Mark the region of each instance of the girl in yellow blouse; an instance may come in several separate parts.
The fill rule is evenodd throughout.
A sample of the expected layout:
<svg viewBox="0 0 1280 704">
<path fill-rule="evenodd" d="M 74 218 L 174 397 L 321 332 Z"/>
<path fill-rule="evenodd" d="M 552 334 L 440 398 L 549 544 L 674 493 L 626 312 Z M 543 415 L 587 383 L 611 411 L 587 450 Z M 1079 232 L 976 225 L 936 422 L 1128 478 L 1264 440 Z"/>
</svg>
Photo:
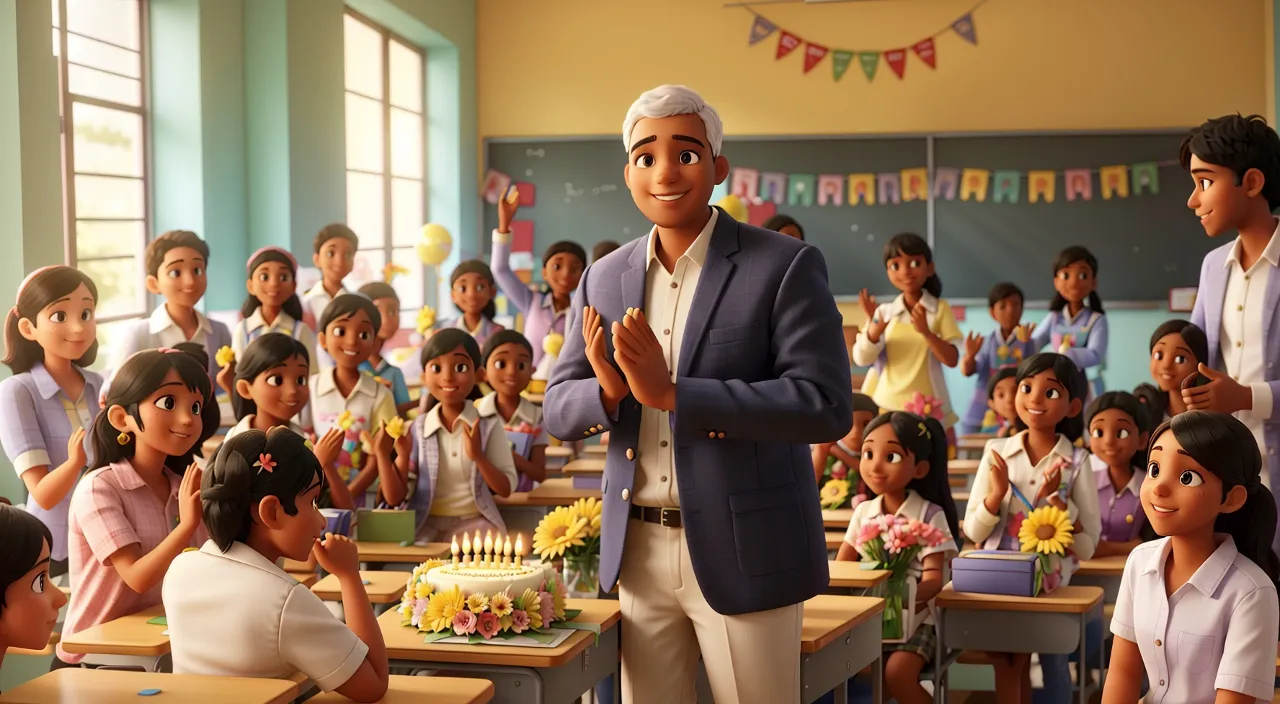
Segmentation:
<svg viewBox="0 0 1280 704">
<path fill-rule="evenodd" d="M 867 327 L 858 334 L 852 350 L 853 362 L 859 366 L 874 366 L 874 373 L 868 375 L 862 391 L 873 398 L 882 411 L 901 410 L 938 419 L 947 430 L 949 444 L 954 445 L 954 425 L 958 419 L 951 406 L 941 366 L 955 367 L 959 359 L 958 343 L 964 340 L 949 304 L 940 298 L 942 287 L 934 267 L 931 249 L 923 238 L 910 232 L 892 237 L 885 247 L 884 260 L 889 280 L 901 293 L 891 303 L 878 305 L 864 288 L 859 295 L 868 319 Z"/>
</svg>

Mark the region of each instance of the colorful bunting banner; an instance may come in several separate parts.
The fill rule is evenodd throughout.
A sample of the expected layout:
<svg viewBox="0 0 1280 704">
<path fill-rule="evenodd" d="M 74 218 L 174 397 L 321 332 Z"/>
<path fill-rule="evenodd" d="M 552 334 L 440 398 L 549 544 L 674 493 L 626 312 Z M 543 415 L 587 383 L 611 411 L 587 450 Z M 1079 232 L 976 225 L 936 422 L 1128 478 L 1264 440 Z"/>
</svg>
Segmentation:
<svg viewBox="0 0 1280 704">
<path fill-rule="evenodd" d="M 808 207 L 814 205 L 815 193 L 815 176 L 811 174 L 791 174 L 789 178 L 788 205 Z"/>
<path fill-rule="evenodd" d="M 902 199 L 908 202 L 918 200 L 923 201 L 928 199 L 928 181 L 927 168 L 923 167 L 904 169 L 901 172 Z"/>
<path fill-rule="evenodd" d="M 836 174 L 819 175 L 817 188 L 818 192 L 817 199 L 817 205 L 822 206 L 830 204 L 837 206 L 843 205 L 844 199 L 844 181 L 843 176 Z"/>
<path fill-rule="evenodd" d="M 800 45 L 802 41 L 799 37 L 785 30 L 782 30 L 779 39 L 776 52 L 776 59 L 781 59 L 790 53 Z"/>
<path fill-rule="evenodd" d="M 787 188 L 787 174 L 775 172 L 767 172 L 760 175 L 759 192 L 760 199 L 764 201 L 770 201 L 778 205 L 785 203 Z"/>
<path fill-rule="evenodd" d="M 848 181 L 848 203 L 852 206 L 863 204 L 870 206 L 875 204 L 875 175 L 870 173 L 849 174 Z"/>
<path fill-rule="evenodd" d="M 884 59 L 894 73 L 901 79 L 905 77 L 906 49 L 895 49 L 884 52 Z"/>
<path fill-rule="evenodd" d="M 1074 201 L 1079 198 L 1085 201 L 1090 201 L 1092 197 L 1092 179 L 1090 169 L 1071 169 L 1064 171 L 1064 177 L 1067 199 L 1069 201 Z"/>
<path fill-rule="evenodd" d="M 1056 172 L 1043 170 L 1028 171 L 1028 202 L 1033 203 L 1043 201 L 1049 203 L 1053 203 L 1055 199 L 1056 181 Z"/>
<path fill-rule="evenodd" d="M 891 202 L 894 204 L 901 204 L 899 173 L 895 172 L 877 174 L 877 188 L 879 192 L 879 204 L 885 204 Z"/>
<path fill-rule="evenodd" d="M 869 81 L 874 80 L 880 59 L 880 52 L 859 52 L 858 57 L 864 73 Z"/>
<path fill-rule="evenodd" d="M 838 82 L 846 71 L 855 56 L 854 52 L 842 50 L 832 50 L 833 70 L 833 79 Z"/>
<path fill-rule="evenodd" d="M 927 65 L 931 68 L 936 68 L 936 55 L 934 38 L 930 37 L 915 44 L 912 48 L 918 57 Z"/>
<path fill-rule="evenodd" d="M 986 199 L 990 174 L 989 170 L 967 168 L 962 171 L 960 196 L 962 201 L 976 200 L 983 203 Z"/>
<path fill-rule="evenodd" d="M 1109 200 L 1114 195 L 1125 199 L 1129 194 L 1128 167 L 1124 165 L 1105 166 L 1099 169 L 1101 193 L 1104 200 Z"/>
<path fill-rule="evenodd" d="M 995 184 L 993 196 L 994 203 L 1001 203 L 1005 202 L 1014 203 L 1019 202 L 1021 178 L 1020 172 L 1012 170 L 1001 170 L 994 173 Z"/>
<path fill-rule="evenodd" d="M 758 195 L 758 189 L 759 173 L 756 169 L 742 168 L 740 167 L 733 169 L 731 191 L 732 195 L 738 196 L 746 202 L 750 201 Z"/>
<path fill-rule="evenodd" d="M 951 29 L 958 35 L 973 45 L 977 45 L 976 28 L 973 21 L 971 12 L 964 15 L 958 19 L 951 25 Z"/>
<path fill-rule="evenodd" d="M 948 201 L 954 201 L 957 195 L 960 173 L 958 169 L 947 167 L 939 167 L 935 169 L 933 189 L 933 195 L 935 199 L 944 199 Z"/>
<path fill-rule="evenodd" d="M 1132 164 L 1133 195 L 1141 195 L 1144 191 L 1153 195 L 1159 193 L 1158 163 L 1154 162 Z"/>
<path fill-rule="evenodd" d="M 754 45 L 765 39 L 779 28 L 767 19 L 760 15 L 756 15 L 750 33 L 749 40 L 749 44 Z"/>
<path fill-rule="evenodd" d="M 804 73 L 808 73 L 828 54 L 828 48 L 811 42 L 806 44 L 804 64 Z"/>
</svg>

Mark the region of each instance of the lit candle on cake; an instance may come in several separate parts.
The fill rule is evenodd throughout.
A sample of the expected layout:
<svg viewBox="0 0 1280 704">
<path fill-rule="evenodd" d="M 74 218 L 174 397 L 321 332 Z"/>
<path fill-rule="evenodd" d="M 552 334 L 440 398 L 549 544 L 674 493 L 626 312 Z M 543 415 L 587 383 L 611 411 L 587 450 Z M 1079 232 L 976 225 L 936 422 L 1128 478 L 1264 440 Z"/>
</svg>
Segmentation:
<svg viewBox="0 0 1280 704">
<path fill-rule="evenodd" d="M 504 569 L 510 566 L 513 549 L 509 535 L 507 535 L 504 541 L 502 566 Z"/>
<path fill-rule="evenodd" d="M 514 565 L 517 569 L 521 567 L 523 552 L 523 541 L 522 534 L 518 534 L 517 537 L 514 548 L 515 558 Z"/>
<path fill-rule="evenodd" d="M 486 533 L 484 544 L 485 558 L 486 567 L 496 567 L 496 562 L 494 558 L 494 545 L 491 531 Z"/>
<path fill-rule="evenodd" d="M 464 534 L 462 545 L 463 560 L 462 561 L 463 565 L 467 565 L 469 562 L 472 550 L 470 538 Z"/>
<path fill-rule="evenodd" d="M 477 530 L 474 537 L 473 542 L 475 556 L 473 558 L 473 565 L 479 567 L 483 567 L 482 561 L 483 551 L 483 543 L 479 531 Z"/>
<path fill-rule="evenodd" d="M 456 535 L 454 535 L 451 542 L 452 566 L 456 569 L 459 565 L 459 556 L 460 550 Z"/>
</svg>

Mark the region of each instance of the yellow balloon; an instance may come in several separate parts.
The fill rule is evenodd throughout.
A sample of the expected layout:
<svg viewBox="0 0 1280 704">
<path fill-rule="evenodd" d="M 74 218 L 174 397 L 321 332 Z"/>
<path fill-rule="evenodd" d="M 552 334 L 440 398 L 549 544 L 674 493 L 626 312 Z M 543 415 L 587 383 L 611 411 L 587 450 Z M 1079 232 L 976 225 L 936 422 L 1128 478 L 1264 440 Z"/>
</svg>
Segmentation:
<svg viewBox="0 0 1280 704">
<path fill-rule="evenodd" d="M 438 266 L 448 258 L 452 248 L 452 237 L 449 231 L 440 224 L 430 223 L 423 226 L 420 238 L 416 248 L 416 252 L 423 263 L 430 266 Z"/>
<path fill-rule="evenodd" d="M 730 194 L 726 196 L 715 204 L 720 207 L 735 220 L 739 222 L 747 222 L 749 218 L 748 206 L 739 196 Z"/>
</svg>

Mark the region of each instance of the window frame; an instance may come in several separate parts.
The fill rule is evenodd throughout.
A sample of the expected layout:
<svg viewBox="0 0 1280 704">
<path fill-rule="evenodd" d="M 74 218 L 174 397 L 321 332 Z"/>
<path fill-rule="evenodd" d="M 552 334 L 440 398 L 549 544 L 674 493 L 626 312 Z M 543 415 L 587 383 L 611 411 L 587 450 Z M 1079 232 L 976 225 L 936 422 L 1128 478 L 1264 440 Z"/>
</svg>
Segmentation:
<svg viewBox="0 0 1280 704">
<path fill-rule="evenodd" d="M 139 14 L 139 46 L 137 50 L 70 30 L 67 12 L 68 0 L 54 0 L 58 6 L 57 23 L 50 28 L 58 32 L 60 52 L 56 55 L 60 112 L 61 174 L 63 189 L 63 230 L 64 260 L 68 266 L 77 267 L 81 261 L 99 262 L 135 259 L 138 272 L 145 279 L 145 249 L 153 235 L 153 185 L 152 140 L 150 114 L 150 53 L 149 0 L 136 0 Z M 139 117 L 142 139 L 142 176 L 138 177 L 77 171 L 75 159 L 74 107 L 77 103 L 134 114 Z M 142 181 L 143 211 L 141 218 L 78 218 L 76 211 L 76 176 L 98 176 Z M 84 258 L 79 256 L 77 224 L 81 222 L 108 223 L 116 222 L 142 223 L 143 235 L 132 256 L 120 255 Z M 69 84 L 69 67 L 72 65 L 140 81 L 140 106 L 135 106 L 72 93 Z M 69 34 L 139 55 L 140 69 L 138 79 L 94 66 L 71 62 L 68 52 Z M 147 317 L 153 299 L 144 286 L 140 285 L 134 311 L 96 318 L 99 324 Z"/>
<path fill-rule="evenodd" d="M 425 49 L 348 6 L 344 11 L 344 19 L 349 16 L 380 36 L 382 97 L 377 98 L 348 87 L 344 74 L 343 93 L 378 102 L 382 115 L 382 173 L 344 166 L 344 190 L 347 174 L 353 173 L 381 178 L 383 194 L 383 230 L 379 235 L 379 243 L 375 246 L 366 246 L 363 240 L 357 252 L 382 252 L 385 267 L 394 262 L 394 254 L 399 251 L 414 251 L 415 245 L 396 245 L 394 229 L 394 183 L 398 180 L 420 183 L 422 193 L 421 222 L 426 223 L 429 219 L 427 152 L 426 58 Z M 422 170 L 421 178 L 395 177 L 392 166 L 392 110 L 399 110 L 416 115 L 421 119 L 422 130 L 420 135 Z M 420 91 L 423 100 L 421 112 L 392 105 L 391 45 L 392 41 L 417 55 L 420 60 Z M 423 275 L 423 289 L 421 293 L 421 306 L 401 306 L 402 324 L 405 314 L 414 313 L 429 304 L 426 289 L 426 266 L 417 261 Z"/>
</svg>

